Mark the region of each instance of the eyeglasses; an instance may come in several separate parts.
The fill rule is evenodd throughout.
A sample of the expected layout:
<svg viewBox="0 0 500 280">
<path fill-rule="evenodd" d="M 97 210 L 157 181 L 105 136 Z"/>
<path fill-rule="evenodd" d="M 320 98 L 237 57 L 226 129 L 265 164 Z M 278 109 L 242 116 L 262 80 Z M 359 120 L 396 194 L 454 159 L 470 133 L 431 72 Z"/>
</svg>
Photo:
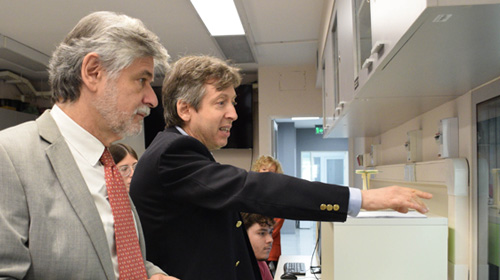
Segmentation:
<svg viewBox="0 0 500 280">
<path fill-rule="evenodd" d="M 123 177 L 126 177 L 130 175 L 133 169 L 135 172 L 135 170 L 137 163 L 137 162 L 131 165 L 123 165 L 118 167 L 118 169 L 120 173 Z"/>
</svg>

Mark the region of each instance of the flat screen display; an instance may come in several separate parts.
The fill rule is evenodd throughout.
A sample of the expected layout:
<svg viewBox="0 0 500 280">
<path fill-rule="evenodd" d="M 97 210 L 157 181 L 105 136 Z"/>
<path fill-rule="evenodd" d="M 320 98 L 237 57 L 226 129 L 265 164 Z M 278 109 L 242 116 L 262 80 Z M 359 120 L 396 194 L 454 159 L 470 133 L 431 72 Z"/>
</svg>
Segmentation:
<svg viewBox="0 0 500 280">
<path fill-rule="evenodd" d="M 241 85 L 235 89 L 237 97 L 236 98 L 236 104 L 235 108 L 238 115 L 238 120 L 234 121 L 231 129 L 231 135 L 228 140 L 228 144 L 223 148 L 227 148 L 246 149 L 253 148 L 253 130 L 252 97 L 252 91 L 253 93 L 252 85 Z"/>
</svg>

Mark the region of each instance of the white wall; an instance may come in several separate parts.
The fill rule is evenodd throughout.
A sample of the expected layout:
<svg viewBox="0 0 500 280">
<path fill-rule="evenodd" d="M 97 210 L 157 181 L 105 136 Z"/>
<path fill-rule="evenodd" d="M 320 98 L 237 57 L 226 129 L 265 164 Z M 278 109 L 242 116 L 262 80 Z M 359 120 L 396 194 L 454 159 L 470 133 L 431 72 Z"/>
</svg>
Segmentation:
<svg viewBox="0 0 500 280">
<path fill-rule="evenodd" d="M 258 141 L 258 145 L 255 149 L 258 155 L 271 154 L 272 146 L 272 119 L 277 118 L 287 118 L 297 116 L 307 116 L 322 117 L 322 96 L 321 89 L 316 88 L 316 70 L 314 65 L 306 66 L 285 67 L 269 66 L 259 67 L 259 96 L 258 105 L 259 109 L 258 120 L 259 137 Z"/>
<path fill-rule="evenodd" d="M 470 159 L 471 155 L 471 140 L 472 135 L 471 126 L 471 91 L 459 97 L 413 119 L 376 137 L 369 138 L 370 144 L 379 144 L 378 165 L 385 165 L 402 163 L 406 163 L 406 151 L 404 145 L 407 139 L 407 131 L 422 129 L 422 161 L 430 161 L 439 159 L 438 154 L 438 147 L 434 138 L 435 134 L 438 130 L 438 124 L 441 119 L 453 117 L 458 117 L 459 127 L 459 156 Z"/>
<path fill-rule="evenodd" d="M 404 145 L 407 140 L 407 131 L 422 129 L 422 161 L 429 161 L 438 160 L 438 146 L 434 138 L 436 132 L 438 132 L 438 126 L 439 120 L 446 118 L 457 117 L 459 125 L 459 157 L 465 158 L 471 163 L 472 151 L 472 116 L 471 91 L 457 98 L 442 105 L 382 134 L 374 137 L 360 138 L 351 139 L 350 144 L 350 157 L 354 170 L 360 168 L 356 162 L 356 154 L 368 154 L 371 144 L 379 144 L 378 149 L 377 165 L 386 165 L 407 163 L 407 153 Z M 354 177 L 351 186 L 360 188 L 363 184 L 360 175 L 353 175 Z"/>
</svg>

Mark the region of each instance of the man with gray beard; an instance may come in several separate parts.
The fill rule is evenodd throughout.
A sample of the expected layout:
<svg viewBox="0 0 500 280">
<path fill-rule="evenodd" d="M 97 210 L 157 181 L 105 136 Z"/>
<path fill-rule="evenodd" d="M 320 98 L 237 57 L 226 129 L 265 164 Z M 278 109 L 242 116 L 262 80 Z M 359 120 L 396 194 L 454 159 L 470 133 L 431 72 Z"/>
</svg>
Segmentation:
<svg viewBox="0 0 500 280">
<path fill-rule="evenodd" d="M 83 18 L 56 49 L 50 61 L 49 72 L 55 105 L 36 120 L 0 132 L 0 249 L 0 278 L 19 279 L 178 279 L 168 276 L 159 268 L 145 260 L 145 245 L 140 221 L 114 165 L 107 149 L 112 142 L 141 131 L 143 118 L 159 103 L 150 85 L 155 75 L 165 72 L 168 67 L 168 53 L 160 43 L 158 37 L 146 28 L 140 20 L 110 12 L 96 12 Z"/>
</svg>

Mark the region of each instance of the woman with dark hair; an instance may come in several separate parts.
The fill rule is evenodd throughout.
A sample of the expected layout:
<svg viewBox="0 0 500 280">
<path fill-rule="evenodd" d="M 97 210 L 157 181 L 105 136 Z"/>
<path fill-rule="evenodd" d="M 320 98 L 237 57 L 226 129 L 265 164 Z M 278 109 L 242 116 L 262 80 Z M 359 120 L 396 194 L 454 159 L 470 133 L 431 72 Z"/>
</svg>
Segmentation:
<svg viewBox="0 0 500 280">
<path fill-rule="evenodd" d="M 117 143 L 112 145 L 108 148 L 118 169 L 123 178 L 127 191 L 129 191 L 131 181 L 138 159 L 137 153 L 135 151 L 132 147 L 126 144 L 122 143 Z"/>
</svg>

